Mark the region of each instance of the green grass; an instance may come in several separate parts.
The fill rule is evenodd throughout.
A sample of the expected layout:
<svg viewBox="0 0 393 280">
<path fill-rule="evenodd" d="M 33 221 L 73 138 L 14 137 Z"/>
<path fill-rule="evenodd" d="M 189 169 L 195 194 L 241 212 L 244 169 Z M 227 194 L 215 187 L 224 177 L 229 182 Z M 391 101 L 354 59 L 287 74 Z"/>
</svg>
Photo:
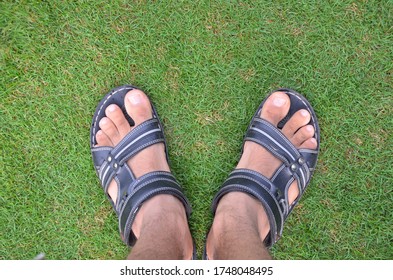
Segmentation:
<svg viewBox="0 0 393 280">
<path fill-rule="evenodd" d="M 280 86 L 291 87 L 305 94 L 316 110 L 322 131 L 319 163 L 313 180 L 300 204 L 287 221 L 283 237 L 272 251 L 274 257 L 280 259 L 393 259 L 392 120 L 393 2 L 373 1 L 142 1 L 0 1 L 0 259 L 29 259 L 44 251 L 49 259 L 124 259 L 128 250 L 119 239 L 116 218 L 100 187 L 93 168 L 89 147 L 89 128 L 95 106 L 107 91 L 118 85 L 130 83 L 143 88 L 150 96 L 163 119 L 170 152 L 171 166 L 192 204 L 194 211 L 189 222 L 200 254 L 212 219 L 210 208 L 211 199 L 238 160 L 243 136 L 252 114 L 269 91 Z"/>
</svg>

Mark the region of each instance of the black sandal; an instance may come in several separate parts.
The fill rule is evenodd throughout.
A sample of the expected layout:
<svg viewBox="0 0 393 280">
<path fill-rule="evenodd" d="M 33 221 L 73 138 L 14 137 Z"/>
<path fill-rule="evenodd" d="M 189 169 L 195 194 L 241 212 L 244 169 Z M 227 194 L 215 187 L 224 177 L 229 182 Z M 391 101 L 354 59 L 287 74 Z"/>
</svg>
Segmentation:
<svg viewBox="0 0 393 280">
<path fill-rule="evenodd" d="M 236 169 L 229 176 L 213 199 L 212 208 L 214 214 L 220 199 L 226 194 L 233 191 L 240 191 L 253 196 L 261 202 L 266 211 L 270 225 L 270 231 L 263 243 L 269 248 L 278 241 L 282 234 L 283 226 L 284 222 L 300 199 L 309 184 L 312 175 L 316 165 L 320 144 L 320 131 L 315 112 L 307 100 L 302 95 L 291 89 L 279 89 L 273 92 L 282 91 L 286 93 L 290 98 L 291 105 L 287 116 L 279 123 L 277 128 L 259 116 L 263 106 L 269 96 L 262 102 L 254 116 L 248 128 L 243 144 L 247 141 L 252 141 L 261 145 L 283 162 L 270 180 L 261 174 L 255 171 L 247 169 Z M 316 150 L 304 149 L 297 149 L 280 131 L 285 124 L 291 117 L 296 112 L 301 109 L 305 109 L 309 111 L 311 116 L 310 125 L 313 125 L 315 132 L 314 136 L 318 143 Z M 288 200 L 288 188 L 295 179 L 299 189 L 299 194 L 296 200 L 290 206 Z"/>
<path fill-rule="evenodd" d="M 104 146 L 96 147 L 97 143 L 95 135 L 99 129 L 98 123 L 105 115 L 105 110 L 109 105 L 114 104 L 118 105 L 122 110 L 131 127 L 135 125 L 131 117 L 126 112 L 124 99 L 126 94 L 131 90 L 137 88 L 130 85 L 125 85 L 116 88 L 109 92 L 102 100 L 97 107 L 92 121 L 90 137 L 90 147 L 96 172 L 102 186 L 118 217 L 120 235 L 123 241 L 129 246 L 133 246 L 137 240 L 131 229 L 132 224 L 139 209 L 144 202 L 155 195 L 162 194 L 170 194 L 175 196 L 183 203 L 188 219 L 191 212 L 191 207 L 180 186 L 173 175 L 169 172 L 160 171 L 156 172 L 151 172 L 136 179 L 130 167 L 126 164 L 128 160 L 134 156 L 140 151 L 148 147 L 157 143 L 164 143 L 165 147 L 166 157 L 168 162 L 168 154 L 162 126 L 157 113 L 153 105 L 152 106 L 153 117 L 134 128 L 114 147 Z M 107 192 L 109 184 L 113 179 L 117 182 L 118 188 L 118 197 L 116 202 L 112 201 Z M 194 259 L 195 257 L 195 247 L 194 249 Z"/>
</svg>

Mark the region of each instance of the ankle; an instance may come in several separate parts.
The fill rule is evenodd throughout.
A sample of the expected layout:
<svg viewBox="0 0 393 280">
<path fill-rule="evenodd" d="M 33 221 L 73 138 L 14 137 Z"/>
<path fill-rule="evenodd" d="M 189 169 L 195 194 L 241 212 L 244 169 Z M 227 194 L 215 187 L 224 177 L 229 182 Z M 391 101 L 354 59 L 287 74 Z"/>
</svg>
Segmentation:
<svg viewBox="0 0 393 280">
<path fill-rule="evenodd" d="M 227 232 L 231 231 L 236 232 L 241 232 L 243 230 L 247 232 L 253 232 L 258 235 L 262 242 L 264 241 L 270 230 L 270 223 L 266 211 L 260 202 L 252 196 L 242 192 L 232 192 L 225 195 L 219 202 L 211 229 L 212 234 L 218 236 L 223 232 Z"/>
<path fill-rule="evenodd" d="M 174 242 L 180 244 L 179 249 L 182 253 L 185 259 L 192 258 L 193 245 L 192 238 L 189 230 L 187 217 L 184 206 L 180 200 L 171 195 L 164 194 L 155 196 L 145 202 L 137 214 L 133 223 L 132 228 L 136 238 L 150 236 L 153 234 L 157 238 L 161 239 L 165 236 L 158 237 L 157 236 L 165 232 L 165 234 L 170 240 L 165 242 Z"/>
<path fill-rule="evenodd" d="M 155 196 L 149 199 L 142 205 L 137 214 L 133 223 L 132 229 L 137 238 L 138 238 L 142 230 L 147 225 L 155 221 L 161 221 L 161 220 L 170 222 L 173 221 L 177 225 L 187 224 L 187 219 L 184 207 L 180 200 L 175 197 L 171 195 L 164 194 Z"/>
<path fill-rule="evenodd" d="M 133 222 L 132 229 L 138 241 L 136 243 L 129 257 L 132 259 L 191 259 L 193 252 L 193 241 L 189 230 L 187 218 L 183 204 L 175 197 L 171 195 L 157 195 L 144 203 Z"/>
<path fill-rule="evenodd" d="M 215 217 L 207 238 L 206 245 L 206 252 L 208 259 L 214 260 L 225 259 L 233 259 L 237 258 L 233 252 L 238 252 L 239 248 L 252 240 L 252 244 L 262 245 L 259 235 L 258 227 L 256 222 L 248 216 L 229 208 L 223 207 L 221 211 L 216 212 Z"/>
</svg>

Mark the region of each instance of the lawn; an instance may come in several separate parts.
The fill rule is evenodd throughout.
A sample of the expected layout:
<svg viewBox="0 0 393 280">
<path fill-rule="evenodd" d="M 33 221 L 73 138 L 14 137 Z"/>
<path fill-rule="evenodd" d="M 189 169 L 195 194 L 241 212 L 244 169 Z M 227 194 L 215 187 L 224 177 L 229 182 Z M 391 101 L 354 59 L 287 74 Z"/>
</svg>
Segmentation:
<svg viewBox="0 0 393 280">
<path fill-rule="evenodd" d="M 206 235 L 212 220 L 210 206 L 212 198 L 238 160 L 243 136 L 253 113 L 269 91 L 278 87 L 291 87 L 303 93 L 315 108 L 321 127 L 321 152 L 314 177 L 303 199 L 285 224 L 284 235 L 271 251 L 275 259 L 393 259 L 393 160 L 392 156 L 393 100 L 392 88 L 393 36 L 393 1 L 365 1 L 28 1 L 0 1 L 0 259 L 31 259 L 43 251 L 48 259 L 124 259 L 129 251 L 119 238 L 116 217 L 102 191 L 94 171 L 89 148 L 89 130 L 94 110 L 99 101 L 111 88 L 124 84 L 133 84 L 145 90 L 153 101 L 163 121 L 169 148 L 172 169 L 181 184 L 193 207 L 190 225 L 200 257 Z"/>
</svg>

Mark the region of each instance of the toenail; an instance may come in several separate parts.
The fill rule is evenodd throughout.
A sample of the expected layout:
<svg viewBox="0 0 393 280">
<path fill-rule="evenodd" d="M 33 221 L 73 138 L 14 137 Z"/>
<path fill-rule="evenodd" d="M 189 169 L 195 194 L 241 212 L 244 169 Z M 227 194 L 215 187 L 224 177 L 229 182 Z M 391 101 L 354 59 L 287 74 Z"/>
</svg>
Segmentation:
<svg viewBox="0 0 393 280">
<path fill-rule="evenodd" d="M 313 126 L 309 125 L 307 126 L 306 127 L 307 131 L 311 132 L 313 130 Z"/>
<path fill-rule="evenodd" d="M 276 96 L 275 98 L 274 96 L 273 103 L 276 107 L 282 107 L 287 101 L 287 99 L 280 96 Z"/>
<path fill-rule="evenodd" d="M 309 112 L 306 110 L 302 109 L 300 112 L 300 114 L 304 117 L 308 117 L 309 116 Z"/>
<path fill-rule="evenodd" d="M 110 112 L 114 112 L 116 110 L 116 106 L 115 105 L 111 105 L 108 107 L 108 111 Z"/>
<path fill-rule="evenodd" d="M 136 105 L 142 102 L 142 98 L 140 93 L 139 92 L 135 92 L 128 95 L 128 97 L 129 101 L 134 105 Z"/>
<path fill-rule="evenodd" d="M 100 120 L 99 125 L 101 126 L 107 124 L 107 122 L 108 122 L 106 118 L 104 118 Z"/>
</svg>

